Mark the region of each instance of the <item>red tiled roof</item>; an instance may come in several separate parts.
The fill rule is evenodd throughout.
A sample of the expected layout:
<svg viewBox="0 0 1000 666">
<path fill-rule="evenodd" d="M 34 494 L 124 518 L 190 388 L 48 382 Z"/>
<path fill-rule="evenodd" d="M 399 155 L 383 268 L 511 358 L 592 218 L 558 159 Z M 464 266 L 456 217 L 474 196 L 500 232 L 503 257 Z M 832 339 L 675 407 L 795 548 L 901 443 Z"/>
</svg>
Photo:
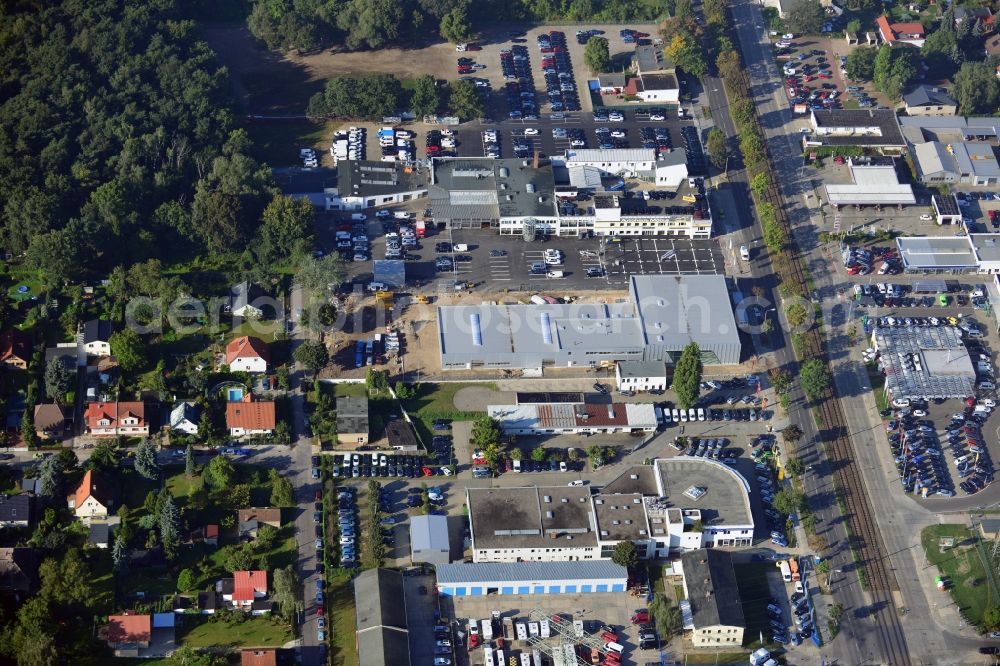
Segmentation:
<svg viewBox="0 0 1000 666">
<path fill-rule="evenodd" d="M 110 501 L 110 496 L 105 483 L 101 477 L 92 470 L 87 470 L 80 484 L 75 492 L 75 508 L 81 507 L 88 497 L 93 496 L 103 507 L 109 507 Z"/>
<path fill-rule="evenodd" d="M 218 538 L 219 534 L 219 525 L 215 524 L 207 524 L 204 529 L 204 538 Z"/>
<path fill-rule="evenodd" d="M 89 429 L 108 428 L 120 427 L 120 419 L 127 417 L 134 417 L 138 419 L 137 427 L 145 426 L 145 406 L 143 402 L 94 402 L 88 404 L 85 414 L 85 419 Z M 100 421 L 105 418 L 111 423 L 107 425 L 99 425 Z"/>
<path fill-rule="evenodd" d="M 0 334 L 0 362 L 6 362 L 11 359 L 19 360 L 26 364 L 30 361 L 30 343 L 26 334 L 16 328 L 12 328 Z"/>
<path fill-rule="evenodd" d="M 255 597 L 255 591 L 267 595 L 267 573 L 264 571 L 236 571 L 234 574 L 234 589 L 232 597 L 233 601 L 253 601 Z"/>
<path fill-rule="evenodd" d="M 905 22 L 903 23 L 895 23 L 891 25 L 892 30 L 897 34 L 917 35 L 922 36 L 924 35 L 924 29 L 922 24 L 918 22 Z"/>
<path fill-rule="evenodd" d="M 631 77 L 628 81 L 623 91 L 626 95 L 634 96 L 642 91 L 642 85 L 641 80 L 637 77 Z"/>
<path fill-rule="evenodd" d="M 270 649 L 244 649 L 241 653 L 241 666 L 277 666 L 277 650 L 272 648 Z"/>
<path fill-rule="evenodd" d="M 267 346 L 263 341 L 257 338 L 248 336 L 242 336 L 231 341 L 226 348 L 226 363 L 231 364 L 236 358 L 261 358 L 266 361 L 269 361 L 269 354 Z"/>
<path fill-rule="evenodd" d="M 276 424 L 275 405 L 274 401 L 261 401 L 259 402 L 231 402 L 227 403 L 226 423 L 228 428 L 240 428 L 244 430 L 273 430 Z"/>
<path fill-rule="evenodd" d="M 149 643 L 151 636 L 151 616 L 147 614 L 126 614 L 110 616 L 106 635 L 108 643 Z"/>
<path fill-rule="evenodd" d="M 876 18 L 876 23 L 879 31 L 882 36 L 883 40 L 890 43 L 896 40 L 887 17 L 883 15 Z"/>
</svg>

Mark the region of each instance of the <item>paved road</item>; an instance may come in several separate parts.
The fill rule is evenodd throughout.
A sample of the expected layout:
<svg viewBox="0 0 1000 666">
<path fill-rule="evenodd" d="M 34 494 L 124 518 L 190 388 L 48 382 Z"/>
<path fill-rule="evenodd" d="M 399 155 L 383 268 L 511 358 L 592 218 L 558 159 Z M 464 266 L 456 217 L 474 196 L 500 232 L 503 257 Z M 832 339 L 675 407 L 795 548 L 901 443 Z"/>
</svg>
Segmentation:
<svg viewBox="0 0 1000 666">
<path fill-rule="evenodd" d="M 800 247 L 813 248 L 806 260 L 817 287 L 830 331 L 829 342 L 838 394 L 845 397 L 844 410 L 870 500 L 877 508 L 880 530 L 900 587 L 895 606 L 907 609 L 901 620 L 911 656 L 915 663 L 955 663 L 978 658 L 972 655 L 981 641 L 954 633 L 961 623 L 945 599 L 927 597 L 933 589 L 933 571 L 928 568 L 919 547 L 919 531 L 923 526 L 936 523 L 938 518 L 901 495 L 891 465 L 885 466 L 884 444 L 873 437 L 880 423 L 871 417 L 877 414 L 863 367 L 849 356 L 853 345 L 839 326 L 847 322 L 841 295 L 849 286 L 841 282 L 832 257 L 825 255 L 816 237 L 823 227 L 811 174 L 802 166 L 797 133 L 767 41 L 758 6 L 751 2 L 733 4 L 744 61 L 753 81 L 755 102 L 763 120 L 771 152 L 777 159 L 776 169 L 782 174 L 781 184 L 793 230 Z M 817 464 L 817 472 L 805 478 L 811 505 L 820 519 L 820 532 L 831 546 L 833 568 L 844 572 L 833 576 L 834 599 L 847 610 L 841 627 L 845 640 L 836 640 L 824 652 L 846 664 L 887 663 L 874 623 L 866 617 L 870 611 L 897 613 L 897 608 L 872 609 L 853 572 L 837 505 L 833 500 L 833 482 L 815 436 L 814 423 L 796 396 L 792 419 L 807 431 L 799 452 L 807 464 Z M 779 366 L 793 362 L 791 350 L 785 347 L 775 353 Z"/>
</svg>

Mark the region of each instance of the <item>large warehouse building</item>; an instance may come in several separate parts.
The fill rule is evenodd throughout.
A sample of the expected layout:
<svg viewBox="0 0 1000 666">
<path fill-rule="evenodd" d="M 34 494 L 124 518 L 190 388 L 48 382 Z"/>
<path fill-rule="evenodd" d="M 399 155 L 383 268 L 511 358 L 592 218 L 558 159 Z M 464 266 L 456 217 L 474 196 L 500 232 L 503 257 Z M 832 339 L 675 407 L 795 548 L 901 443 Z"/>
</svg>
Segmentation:
<svg viewBox="0 0 1000 666">
<path fill-rule="evenodd" d="M 525 562 L 510 564 L 489 563 L 485 564 L 458 563 L 436 566 L 438 592 L 444 596 L 461 596 L 601 593 L 599 592 L 626 592 L 628 573 L 625 568 L 608 560 L 600 560 L 592 562 Z"/>
<path fill-rule="evenodd" d="M 610 559 L 616 544 L 626 540 L 633 542 L 642 558 L 668 557 L 671 553 L 715 546 L 750 547 L 755 526 L 749 500 L 749 484 L 741 474 L 720 462 L 699 458 L 679 456 L 629 468 L 594 495 L 584 486 L 473 488 L 466 489 L 474 562 L 550 562 Z"/>
<path fill-rule="evenodd" d="M 697 341 L 702 351 L 704 364 L 739 364 L 741 345 L 725 278 L 721 276 L 642 275 L 630 277 L 629 301 L 625 303 L 451 306 L 438 307 L 438 333 L 442 369 L 499 368 L 539 369 L 546 367 L 596 366 L 603 362 L 626 361 L 664 361 L 672 365 L 691 340 Z"/>
</svg>

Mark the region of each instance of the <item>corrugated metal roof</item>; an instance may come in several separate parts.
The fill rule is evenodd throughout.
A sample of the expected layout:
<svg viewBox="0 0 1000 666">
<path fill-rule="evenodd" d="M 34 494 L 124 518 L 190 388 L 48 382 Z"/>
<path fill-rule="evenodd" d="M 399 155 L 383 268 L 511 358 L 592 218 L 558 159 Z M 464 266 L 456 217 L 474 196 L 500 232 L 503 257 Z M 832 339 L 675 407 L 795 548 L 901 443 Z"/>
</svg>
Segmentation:
<svg viewBox="0 0 1000 666">
<path fill-rule="evenodd" d="M 411 550 L 414 552 L 426 550 L 442 550 L 446 551 L 450 549 L 446 516 L 430 515 L 419 515 L 411 517 L 410 532 Z"/>
<path fill-rule="evenodd" d="M 595 149 L 586 149 L 566 151 L 567 167 L 573 163 L 586 162 L 597 162 L 601 163 L 614 162 L 655 162 L 655 151 L 651 149 L 637 148 L 635 149 L 611 149 L 607 150 Z"/>
<path fill-rule="evenodd" d="M 460 563 L 436 566 L 438 584 L 448 584 L 498 582 L 582 580 L 605 579 L 627 581 L 627 572 L 625 568 L 608 560 L 595 560 L 591 561 L 555 562 L 487 563 Z"/>
</svg>

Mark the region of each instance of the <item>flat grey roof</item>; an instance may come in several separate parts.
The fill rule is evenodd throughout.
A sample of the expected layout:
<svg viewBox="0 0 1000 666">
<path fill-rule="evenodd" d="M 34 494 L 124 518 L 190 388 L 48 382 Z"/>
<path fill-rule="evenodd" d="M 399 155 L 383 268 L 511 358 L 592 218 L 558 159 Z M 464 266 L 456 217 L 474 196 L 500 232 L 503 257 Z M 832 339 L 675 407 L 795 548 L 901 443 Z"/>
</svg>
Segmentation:
<svg viewBox="0 0 1000 666">
<path fill-rule="evenodd" d="M 404 448 L 419 447 L 419 443 L 412 427 L 407 423 L 401 419 L 394 419 L 386 423 L 385 430 L 386 436 L 389 442 L 390 446 Z"/>
<path fill-rule="evenodd" d="M 674 507 L 681 509 L 699 509 L 705 526 L 724 525 L 753 525 L 753 520 L 749 503 L 749 487 L 745 479 L 738 472 L 719 462 L 687 456 L 678 456 L 668 459 L 660 459 L 656 461 L 661 496 L 668 498 Z M 693 486 L 704 489 L 705 493 L 696 501 L 683 494 Z"/>
<path fill-rule="evenodd" d="M 978 260 L 970 239 L 966 236 L 932 237 L 900 237 L 896 239 L 897 249 L 906 269 L 937 269 L 972 268 L 978 266 Z"/>
<path fill-rule="evenodd" d="M 625 580 L 628 576 L 627 569 L 608 560 L 591 560 L 587 561 L 557 562 L 483 563 L 458 563 L 436 566 L 437 583 L 457 584 L 468 583 L 580 580 Z"/>
<path fill-rule="evenodd" d="M 486 157 L 482 158 L 435 158 L 432 162 L 433 181 L 430 190 L 431 206 L 436 219 L 477 219 L 492 220 L 504 217 L 553 217 L 556 213 L 554 190 L 554 176 L 551 163 L 547 160 L 542 161 L 537 169 L 533 168 L 531 159 L 497 159 Z"/>
<path fill-rule="evenodd" d="M 659 496 L 659 490 L 656 471 L 652 465 L 636 465 L 625 470 L 617 477 L 605 485 L 601 490 L 602 495 L 637 493 L 646 496 Z"/>
<path fill-rule="evenodd" d="M 644 91 L 670 90 L 674 90 L 679 88 L 677 80 L 674 75 L 667 73 L 657 73 L 651 74 L 647 73 L 640 76 L 643 85 Z"/>
<path fill-rule="evenodd" d="M 666 363 L 659 361 L 619 361 L 618 366 L 619 374 L 624 378 L 634 378 L 661 377 L 666 375 Z"/>
<path fill-rule="evenodd" d="M 335 189 L 337 185 L 337 170 L 328 168 L 281 167 L 283 168 L 272 168 L 272 175 L 284 194 L 289 195 L 317 194 L 322 193 L 327 189 Z"/>
<path fill-rule="evenodd" d="M 339 162 L 337 172 L 337 185 L 338 193 L 341 198 L 350 196 L 359 197 L 381 196 L 426 190 L 428 186 L 428 173 L 426 169 L 410 165 L 377 161 L 345 160 Z"/>
<path fill-rule="evenodd" d="M 410 518 L 410 534 L 411 550 L 415 552 L 426 550 L 440 550 L 448 553 L 450 547 L 447 523 L 447 517 L 438 515 L 417 515 Z"/>
<path fill-rule="evenodd" d="M 550 487 L 467 488 L 467 497 L 475 549 L 520 548 L 554 548 L 562 546 L 580 548 L 596 545 L 597 540 L 592 519 L 593 510 L 589 487 L 556 486 Z M 566 534 L 574 536 L 571 542 L 565 539 Z"/>
<path fill-rule="evenodd" d="M 745 623 L 736 576 L 730 552 L 712 549 L 701 549 L 682 553 L 681 559 L 688 596 L 692 611 L 695 628 L 707 627 L 719 625 L 726 626 L 745 627 Z"/>
<path fill-rule="evenodd" d="M 1000 241 L 1000 234 L 970 234 L 969 237 L 974 251 L 980 262 L 996 262 L 1000 261 L 1000 244 L 997 243 Z"/>
<path fill-rule="evenodd" d="M 630 292 L 633 302 L 637 305 L 647 341 L 651 344 L 673 344 L 682 347 L 694 339 L 704 349 L 712 345 L 740 345 L 739 333 L 731 305 L 729 290 L 724 276 L 718 275 L 695 276 L 689 275 L 633 275 L 630 279 Z"/>
<path fill-rule="evenodd" d="M 640 540 L 649 538 L 650 532 L 647 524 L 642 494 L 638 493 L 630 494 L 601 494 L 594 497 L 595 512 L 597 520 L 599 538 L 601 541 Z"/>
<path fill-rule="evenodd" d="M 636 46 L 634 57 L 639 73 L 652 72 L 671 69 L 675 67 L 674 63 L 665 55 L 663 49 L 659 47 L 655 47 L 649 44 Z"/>
</svg>

